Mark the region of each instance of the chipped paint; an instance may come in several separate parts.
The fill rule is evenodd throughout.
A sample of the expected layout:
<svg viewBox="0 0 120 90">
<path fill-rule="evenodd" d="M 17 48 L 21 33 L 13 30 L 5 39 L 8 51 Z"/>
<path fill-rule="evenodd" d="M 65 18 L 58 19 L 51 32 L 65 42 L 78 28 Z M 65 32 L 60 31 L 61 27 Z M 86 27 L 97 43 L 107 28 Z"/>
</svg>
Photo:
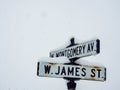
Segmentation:
<svg viewBox="0 0 120 90">
<path fill-rule="evenodd" d="M 99 66 L 95 66 L 92 68 L 100 69 L 100 67 Z"/>
</svg>

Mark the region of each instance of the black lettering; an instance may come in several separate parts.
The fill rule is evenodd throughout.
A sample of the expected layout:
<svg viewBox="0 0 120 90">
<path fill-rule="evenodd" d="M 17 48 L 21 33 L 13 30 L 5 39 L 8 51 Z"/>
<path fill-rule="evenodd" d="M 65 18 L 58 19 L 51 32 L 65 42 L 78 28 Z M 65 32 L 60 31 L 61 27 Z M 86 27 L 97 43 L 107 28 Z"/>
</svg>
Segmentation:
<svg viewBox="0 0 120 90">
<path fill-rule="evenodd" d="M 64 56 L 64 51 L 62 51 L 61 53 L 60 51 L 60 56 Z"/>
<path fill-rule="evenodd" d="M 82 46 L 79 46 L 79 54 L 82 54 Z"/>
<path fill-rule="evenodd" d="M 94 43 L 95 42 L 91 43 L 91 51 L 93 51 Z"/>
<path fill-rule="evenodd" d="M 73 48 L 71 48 L 70 51 L 70 57 L 74 56 L 73 55 Z"/>
<path fill-rule="evenodd" d="M 74 56 L 76 52 L 76 49 L 74 47 L 72 50 L 72 56 Z"/>
<path fill-rule="evenodd" d="M 68 68 L 68 75 L 72 74 L 73 76 L 74 74 L 74 67 L 70 68 L 69 66 Z"/>
<path fill-rule="evenodd" d="M 66 75 L 65 67 L 63 67 L 61 73 L 62 76 L 63 74 Z"/>
<path fill-rule="evenodd" d="M 79 55 L 80 54 L 79 45 L 77 48 L 77 55 Z"/>
<path fill-rule="evenodd" d="M 78 47 L 76 47 L 72 49 L 72 56 L 78 55 Z"/>
<path fill-rule="evenodd" d="M 86 71 L 85 73 L 86 69 L 87 68 L 82 68 L 82 72 L 84 72 L 80 75 L 85 76 L 86 76 Z"/>
<path fill-rule="evenodd" d="M 98 78 L 100 78 L 100 73 L 101 69 L 97 69 L 98 73 Z"/>
<path fill-rule="evenodd" d="M 59 51 L 57 54 L 56 52 L 56 57 L 59 57 L 60 55 Z"/>
<path fill-rule="evenodd" d="M 44 65 L 45 73 L 45 74 L 49 74 L 50 72 L 51 66 L 47 65 Z"/>
<path fill-rule="evenodd" d="M 67 54 L 68 59 L 70 57 L 72 57 L 72 48 L 70 49 L 68 49 Z"/>
<path fill-rule="evenodd" d="M 83 53 L 85 53 L 85 45 L 83 45 Z"/>
<path fill-rule="evenodd" d="M 60 72 L 60 66 L 58 66 L 58 72 L 54 74 L 58 75 Z"/>
<path fill-rule="evenodd" d="M 80 70 L 79 66 L 78 68 L 77 66 L 75 69 L 75 75 L 77 76 L 81 76 L 79 74 Z"/>
<path fill-rule="evenodd" d="M 76 55 L 79 55 L 78 50 L 79 47 L 76 47 Z"/>
<path fill-rule="evenodd" d="M 63 51 L 65 52 L 65 56 L 67 56 L 66 51 L 67 53 L 67 50 Z"/>
<path fill-rule="evenodd" d="M 87 52 L 90 52 L 90 44 L 88 44 Z"/>
<path fill-rule="evenodd" d="M 52 57 L 53 59 L 54 55 L 55 54 L 50 53 L 50 57 Z"/>
<path fill-rule="evenodd" d="M 70 56 L 70 50 L 68 48 L 67 55 L 68 59 Z"/>
<path fill-rule="evenodd" d="M 95 69 L 91 69 L 91 74 L 92 72 L 91 77 L 95 77 Z"/>
<path fill-rule="evenodd" d="M 73 49 L 71 47 L 70 52 L 70 57 L 72 57 L 74 53 L 72 53 Z"/>
</svg>

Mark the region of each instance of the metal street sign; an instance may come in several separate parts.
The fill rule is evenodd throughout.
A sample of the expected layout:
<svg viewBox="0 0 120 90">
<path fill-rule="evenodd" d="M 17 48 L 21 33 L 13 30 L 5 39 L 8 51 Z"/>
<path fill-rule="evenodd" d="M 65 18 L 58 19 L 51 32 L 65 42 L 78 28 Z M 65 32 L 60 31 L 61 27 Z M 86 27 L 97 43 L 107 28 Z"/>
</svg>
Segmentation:
<svg viewBox="0 0 120 90">
<path fill-rule="evenodd" d="M 61 63 L 57 63 L 43 62 L 38 62 L 37 75 L 43 77 L 47 77 L 62 78 L 79 78 L 83 80 L 92 80 L 101 81 L 105 81 L 106 79 L 106 68 L 104 67 L 95 66 L 81 65 L 66 65 Z"/>
<path fill-rule="evenodd" d="M 92 55 L 95 55 L 99 53 L 100 51 L 100 40 L 98 39 L 94 39 L 96 40 L 93 40 L 81 43 L 77 45 L 70 47 L 59 50 L 51 51 L 50 53 L 50 57 L 54 57 L 52 58 L 56 57 L 60 57 L 64 56 L 68 58 L 68 59 L 77 58 L 75 57 L 81 58 L 79 57 L 84 57 Z"/>
</svg>

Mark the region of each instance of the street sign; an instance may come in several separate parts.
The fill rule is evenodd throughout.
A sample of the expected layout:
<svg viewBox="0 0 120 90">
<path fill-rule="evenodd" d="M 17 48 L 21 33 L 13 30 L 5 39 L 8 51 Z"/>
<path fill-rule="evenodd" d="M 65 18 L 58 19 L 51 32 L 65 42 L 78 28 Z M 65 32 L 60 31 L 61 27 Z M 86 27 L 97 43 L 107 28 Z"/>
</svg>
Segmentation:
<svg viewBox="0 0 120 90">
<path fill-rule="evenodd" d="M 50 57 L 55 58 L 56 57 L 60 57 L 64 56 L 68 58 L 68 59 L 77 58 L 75 57 L 79 58 L 88 56 L 92 55 L 96 55 L 96 54 L 100 53 L 100 40 L 99 39 L 95 39 L 93 40 L 81 43 L 77 45 L 66 48 L 59 50 L 51 51 L 50 53 Z"/>
<path fill-rule="evenodd" d="M 90 80 L 101 81 L 105 81 L 106 79 L 106 68 L 104 67 L 96 66 L 80 65 L 68 65 L 60 63 L 43 62 L 38 62 L 37 75 L 43 77 L 47 77 L 62 78 L 80 78 L 82 80 Z"/>
</svg>

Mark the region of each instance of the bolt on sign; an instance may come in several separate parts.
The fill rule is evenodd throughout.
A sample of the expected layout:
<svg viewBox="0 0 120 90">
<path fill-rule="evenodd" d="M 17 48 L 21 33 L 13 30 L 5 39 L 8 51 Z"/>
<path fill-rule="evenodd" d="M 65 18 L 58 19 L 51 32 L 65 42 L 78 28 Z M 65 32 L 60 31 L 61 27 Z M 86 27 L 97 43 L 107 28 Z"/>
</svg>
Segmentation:
<svg viewBox="0 0 120 90">
<path fill-rule="evenodd" d="M 79 58 L 88 56 L 92 55 L 96 55 L 96 54 L 100 53 L 100 48 L 99 50 L 100 46 L 100 40 L 99 39 L 95 39 L 93 40 L 81 43 L 77 45 L 70 47 L 58 50 L 52 51 L 50 53 L 50 57 L 55 58 L 56 57 L 60 57 L 64 56 L 68 58 L 69 59 L 75 58 L 78 57 Z"/>
<path fill-rule="evenodd" d="M 81 65 L 67 65 L 63 63 L 59 63 L 43 62 L 38 62 L 37 75 L 43 77 L 47 77 L 62 78 L 67 78 L 65 77 L 70 78 L 78 78 L 82 80 L 90 80 L 101 81 L 105 81 L 106 79 L 106 69 L 105 67 L 97 66 Z"/>
</svg>

